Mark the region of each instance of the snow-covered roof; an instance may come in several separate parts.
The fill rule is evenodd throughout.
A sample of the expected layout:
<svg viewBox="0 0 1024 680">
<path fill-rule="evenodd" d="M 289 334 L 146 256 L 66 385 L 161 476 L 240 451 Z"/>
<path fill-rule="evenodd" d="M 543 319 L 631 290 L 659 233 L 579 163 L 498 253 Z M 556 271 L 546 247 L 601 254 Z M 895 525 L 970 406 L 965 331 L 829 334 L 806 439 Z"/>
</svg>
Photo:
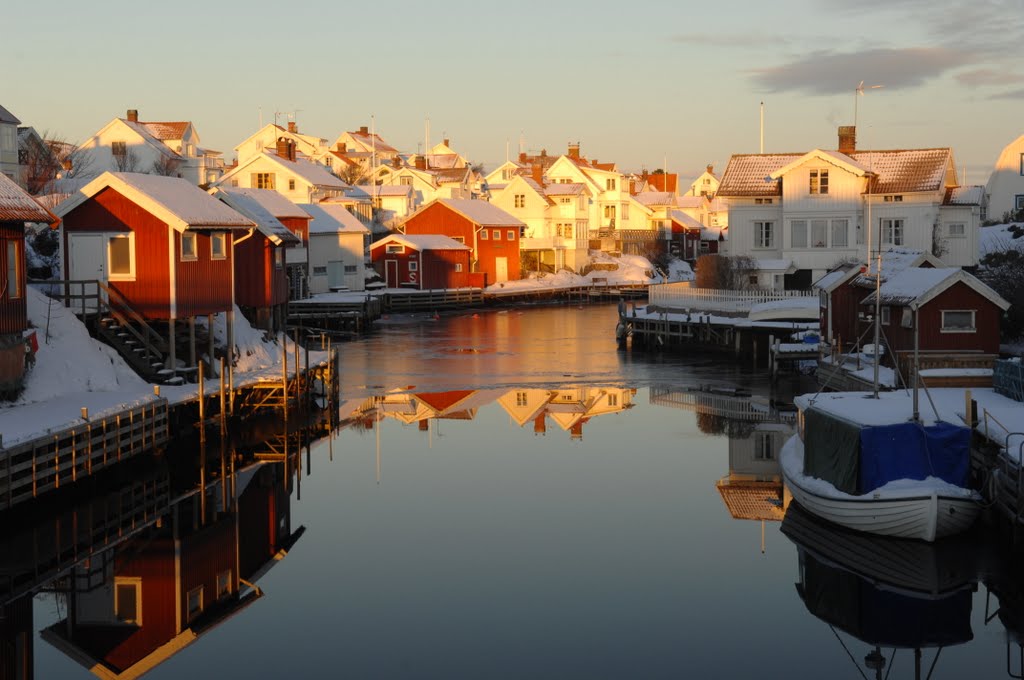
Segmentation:
<svg viewBox="0 0 1024 680">
<path fill-rule="evenodd" d="M 445 235 L 405 235 L 393 234 L 372 244 L 371 248 L 376 248 L 389 243 L 401 244 L 419 251 L 432 250 L 472 250 L 467 246 Z"/>
<path fill-rule="evenodd" d="M 131 129 L 136 133 L 152 148 L 163 155 L 175 159 L 182 159 L 181 155 L 176 152 L 155 136 L 145 124 L 131 121 L 124 119 L 118 119 L 125 125 Z"/>
<path fill-rule="evenodd" d="M 314 186 L 344 190 L 351 186 L 329 172 L 322 165 L 310 161 L 298 159 L 293 161 L 274 154 L 264 152 L 261 155 L 271 159 L 286 168 Z"/>
<path fill-rule="evenodd" d="M 847 280 L 856 274 L 857 268 L 854 264 L 849 264 L 833 270 L 821 277 L 812 284 L 812 289 L 830 292 L 839 285 Z"/>
<path fill-rule="evenodd" d="M 514 216 L 486 201 L 466 199 L 441 199 L 436 202 L 458 212 L 475 223 L 486 226 L 523 226 L 523 222 Z"/>
<path fill-rule="evenodd" d="M 272 209 L 276 202 L 270 195 L 285 198 L 275 191 L 267 189 L 252 189 L 233 187 L 219 187 L 211 190 L 211 194 L 254 222 L 259 232 L 276 245 L 300 244 L 301 240 L 276 217 Z M 298 210 L 297 206 L 284 199 L 293 206 L 294 210 Z"/>
<path fill-rule="evenodd" d="M 104 172 L 76 194 L 60 204 L 55 211 L 57 215 L 63 217 L 81 204 L 107 187 L 111 187 L 179 231 L 194 227 L 248 228 L 256 226 L 251 220 L 182 178 L 136 173 Z"/>
<path fill-rule="evenodd" d="M 309 227 L 309 234 L 326 234 L 343 232 L 352 233 L 369 233 L 369 229 L 342 204 L 329 202 L 321 202 L 313 204 L 300 204 L 299 207 L 312 218 Z"/>
<path fill-rule="evenodd" d="M 403 196 L 409 196 L 413 190 L 412 185 L 382 185 L 378 186 L 364 185 L 359 185 L 359 189 L 366 193 L 367 196 L 378 196 L 382 197 Z"/>
<path fill-rule="evenodd" d="M 898 273 L 911 268 L 919 268 L 926 264 L 939 268 L 945 268 L 944 264 L 930 253 L 926 251 L 915 249 L 893 247 L 881 253 L 881 274 L 883 281 Z M 867 267 L 866 272 L 854 281 L 855 285 L 864 286 L 874 286 L 876 274 L 878 270 L 878 258 L 873 258 Z"/>
<path fill-rule="evenodd" d="M 809 152 L 772 172 L 770 176 L 773 180 L 780 178 L 797 167 L 813 159 L 820 160 L 833 164 L 859 176 L 868 175 L 868 168 L 864 167 L 849 155 L 835 151 L 815 149 Z"/>
<path fill-rule="evenodd" d="M 685 195 L 681 196 L 677 196 L 675 200 L 675 206 L 682 208 L 698 208 L 703 207 L 707 200 L 705 196 L 698 196 Z"/>
<path fill-rule="evenodd" d="M 549 196 L 574 195 L 582 193 L 585 187 L 582 183 L 555 183 L 544 186 L 544 193 Z"/>
<path fill-rule="evenodd" d="M 186 121 L 178 121 L 174 122 L 140 122 L 154 137 L 161 141 L 168 140 L 176 140 L 183 139 L 186 131 L 190 123 Z"/>
<path fill-rule="evenodd" d="M 15 117 L 15 116 L 2 106 L 0 106 L 0 123 L 5 123 L 18 125 L 22 122 Z"/>
<path fill-rule="evenodd" d="M 0 222 L 34 222 L 55 223 L 58 219 L 42 206 L 12 180 L 0 172 Z"/>
<path fill-rule="evenodd" d="M 891 305 L 908 305 L 912 303 L 921 306 L 957 282 L 963 282 L 1004 310 L 1009 307 L 1009 303 L 975 277 L 958 268 L 908 268 L 889 277 L 880 286 L 878 296 L 882 304 Z M 876 293 L 872 292 L 861 304 L 874 304 Z"/>
<path fill-rule="evenodd" d="M 699 221 L 679 210 L 672 210 L 670 214 L 672 220 L 678 223 L 688 229 L 704 229 L 704 225 Z M 717 240 L 718 234 L 715 234 L 714 240 Z"/>
<path fill-rule="evenodd" d="M 646 206 L 660 206 L 675 205 L 676 196 L 670 192 L 654 191 L 640 192 L 634 197 L 637 201 Z"/>
<path fill-rule="evenodd" d="M 972 186 L 951 187 L 947 190 L 943 205 L 980 206 L 984 202 L 986 190 L 984 185 L 974 185 Z"/>
<path fill-rule="evenodd" d="M 819 302 L 816 296 L 803 296 L 783 299 L 754 304 L 748 314 L 748 319 L 755 320 L 790 319 L 802 319 L 813 320 L 819 318 Z"/>
<path fill-rule="evenodd" d="M 279 219 L 284 218 L 299 218 L 304 219 L 309 216 L 292 201 L 279 192 L 269 189 L 264 189 L 229 187 L 219 187 L 225 191 L 233 194 L 238 193 L 250 196 L 257 201 L 272 215 Z"/>
</svg>

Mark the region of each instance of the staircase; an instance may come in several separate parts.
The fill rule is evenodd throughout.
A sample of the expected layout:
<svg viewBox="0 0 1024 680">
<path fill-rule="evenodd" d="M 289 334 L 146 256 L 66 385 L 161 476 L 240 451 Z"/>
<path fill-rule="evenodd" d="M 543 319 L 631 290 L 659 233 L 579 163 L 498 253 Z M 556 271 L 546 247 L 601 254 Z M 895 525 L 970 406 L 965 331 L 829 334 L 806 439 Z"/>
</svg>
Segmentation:
<svg viewBox="0 0 1024 680">
<path fill-rule="evenodd" d="M 108 309 L 106 314 L 100 316 L 93 329 L 97 337 L 115 349 L 138 374 L 148 382 L 167 384 L 181 384 L 185 381 L 173 371 L 165 366 L 165 362 L 168 349 L 166 343 L 162 339 L 158 342 L 146 339 L 146 334 L 119 314 L 113 313 Z"/>
</svg>

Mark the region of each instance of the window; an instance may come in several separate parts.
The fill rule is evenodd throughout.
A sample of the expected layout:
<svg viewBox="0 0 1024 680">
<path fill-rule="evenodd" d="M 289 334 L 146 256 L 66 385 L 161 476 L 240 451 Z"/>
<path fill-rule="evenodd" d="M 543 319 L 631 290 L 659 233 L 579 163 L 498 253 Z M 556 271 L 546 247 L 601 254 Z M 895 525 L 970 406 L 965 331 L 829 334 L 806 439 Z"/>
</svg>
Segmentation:
<svg viewBox="0 0 1024 680">
<path fill-rule="evenodd" d="M 216 260 L 221 260 L 226 258 L 226 234 L 222 232 L 216 232 L 211 234 L 210 240 L 211 246 L 211 259 Z"/>
<path fill-rule="evenodd" d="M 606 191 L 614 191 L 616 188 L 616 181 L 613 177 L 606 180 Z"/>
<path fill-rule="evenodd" d="M 811 221 L 811 245 L 815 248 L 825 248 L 827 245 L 827 239 L 828 221 L 824 219 L 815 219 Z"/>
<path fill-rule="evenodd" d="M 604 205 L 604 217 L 613 220 L 615 219 L 616 211 L 616 207 L 613 205 Z"/>
<path fill-rule="evenodd" d="M 895 245 L 904 245 L 904 219 L 882 219 L 881 224 L 882 240 L 884 244 Z"/>
<path fill-rule="evenodd" d="M 793 220 L 791 223 L 791 248 L 807 248 L 807 220 Z"/>
<path fill-rule="evenodd" d="M 514 197 L 514 208 L 525 208 L 525 195 L 521 194 L 515 194 Z"/>
<path fill-rule="evenodd" d="M 328 272 L 328 268 L 325 266 L 313 266 L 313 276 L 327 276 Z"/>
<path fill-rule="evenodd" d="M 754 437 L 754 459 L 760 461 L 774 461 L 776 457 L 775 454 L 774 440 L 771 432 L 755 432 Z"/>
<path fill-rule="evenodd" d="M 506 168 L 502 170 L 501 176 L 503 180 L 510 180 L 514 175 L 515 173 L 514 169 Z"/>
<path fill-rule="evenodd" d="M 623 220 L 629 220 L 629 205 L 627 204 L 622 205 L 621 216 Z"/>
<path fill-rule="evenodd" d="M 834 219 L 831 221 L 832 241 L 832 248 L 848 247 L 848 219 Z"/>
<path fill-rule="evenodd" d="M 413 182 L 413 178 L 410 176 L 402 176 L 399 180 L 400 186 L 412 186 Z"/>
<path fill-rule="evenodd" d="M 881 309 L 881 314 L 880 316 L 882 325 L 890 325 L 891 321 L 891 312 L 889 306 L 882 306 Z"/>
<path fill-rule="evenodd" d="M 608 406 L 616 407 L 618 404 L 618 394 L 609 394 L 607 398 L 607 402 Z"/>
<path fill-rule="evenodd" d="M 190 621 L 202 613 L 204 605 L 203 601 L 204 597 L 203 586 L 198 586 L 187 593 L 187 619 Z"/>
<path fill-rule="evenodd" d="M 386 252 L 389 254 L 401 254 L 405 252 L 405 246 L 400 244 L 387 244 L 386 247 Z"/>
<path fill-rule="evenodd" d="M 465 237 L 461 236 L 453 236 L 452 239 L 457 242 L 461 244 L 465 244 Z"/>
<path fill-rule="evenodd" d="M 528 398 L 526 392 L 516 392 L 516 405 L 519 407 L 524 407 L 528 405 Z"/>
<path fill-rule="evenodd" d="M 500 229 L 494 229 L 492 233 L 492 238 L 496 241 L 500 241 L 501 239 Z"/>
<path fill-rule="evenodd" d="M 891 203 L 894 202 L 903 202 L 903 195 L 887 195 L 883 197 L 883 202 Z"/>
<path fill-rule="evenodd" d="M 828 170 L 810 170 L 809 185 L 809 193 L 813 195 L 823 195 L 828 194 Z"/>
<path fill-rule="evenodd" d="M 558 201 L 562 204 L 571 204 L 572 200 L 571 197 L 561 197 Z"/>
<path fill-rule="evenodd" d="M 1020 153 L 1020 175 L 1024 176 L 1024 153 Z"/>
<path fill-rule="evenodd" d="M 755 248 L 775 248 L 773 226 L 773 222 L 769 221 L 754 221 Z"/>
<path fill-rule="evenodd" d="M 758 277 L 756 274 L 752 274 L 754 275 L 749 275 L 748 280 L 749 284 L 757 286 L 759 282 Z"/>
<path fill-rule="evenodd" d="M 461 263 L 455 263 L 455 266 L 454 271 L 457 273 L 461 273 L 463 270 L 463 264 Z"/>
<path fill-rule="evenodd" d="M 231 569 L 217 573 L 217 591 L 216 596 L 217 600 L 223 600 L 231 594 Z"/>
<path fill-rule="evenodd" d="M 951 237 L 964 237 L 966 232 L 965 231 L 965 224 L 961 223 L 953 223 L 948 225 L 947 230 L 947 235 Z"/>
<path fill-rule="evenodd" d="M 1015 195 L 1015 209 L 1017 210 L 1024 209 L 1024 195 Z"/>
<path fill-rule="evenodd" d="M 275 189 L 274 173 L 252 173 L 251 180 L 251 186 L 255 188 L 264 189 Z"/>
<path fill-rule="evenodd" d="M 289 179 L 288 182 L 288 187 L 289 191 L 294 191 L 296 187 L 296 183 L 294 179 Z"/>
<path fill-rule="evenodd" d="M 186 232 L 181 234 L 181 260 L 196 260 L 197 258 L 196 233 L 192 232 Z"/>
<path fill-rule="evenodd" d="M 118 622 L 141 626 L 142 622 L 141 609 L 141 579 L 134 577 L 115 577 L 114 584 L 114 615 Z"/>
<path fill-rule="evenodd" d="M 358 269 L 356 265 L 344 265 L 344 274 L 349 275 L 356 274 Z"/>
<path fill-rule="evenodd" d="M 284 250 L 280 248 L 276 248 L 274 252 L 274 259 L 275 269 L 282 269 L 284 265 Z"/>
<path fill-rule="evenodd" d="M 773 198 L 755 198 L 755 205 L 773 204 Z"/>
<path fill-rule="evenodd" d="M 135 280 L 134 232 L 130 234 L 114 235 L 107 237 L 107 264 L 108 278 L 113 281 L 122 280 Z"/>
<path fill-rule="evenodd" d="M 21 268 L 21 257 L 20 253 L 19 242 L 14 240 L 8 240 L 6 250 L 7 276 L 6 287 L 8 299 L 14 299 L 22 297 L 20 272 Z"/>
<path fill-rule="evenodd" d="M 111 151 L 114 156 L 123 157 L 127 155 L 127 146 L 125 141 L 112 141 L 111 144 Z"/>
<path fill-rule="evenodd" d="M 975 310 L 941 310 L 942 320 L 941 332 L 946 333 L 966 333 L 975 332 Z"/>
<path fill-rule="evenodd" d="M 481 240 L 488 240 L 489 236 L 489 231 L 486 229 L 482 229 L 480 233 L 480 236 Z"/>
<path fill-rule="evenodd" d="M 516 233 L 515 230 L 507 230 L 506 237 L 507 241 L 514 241 Z"/>
<path fill-rule="evenodd" d="M 239 186 L 238 181 L 237 179 L 232 179 L 231 182 L 231 186 L 233 187 L 237 187 Z"/>
<path fill-rule="evenodd" d="M 410 260 L 407 264 L 408 264 L 408 271 L 413 272 L 418 271 L 418 262 L 414 260 Z"/>
</svg>

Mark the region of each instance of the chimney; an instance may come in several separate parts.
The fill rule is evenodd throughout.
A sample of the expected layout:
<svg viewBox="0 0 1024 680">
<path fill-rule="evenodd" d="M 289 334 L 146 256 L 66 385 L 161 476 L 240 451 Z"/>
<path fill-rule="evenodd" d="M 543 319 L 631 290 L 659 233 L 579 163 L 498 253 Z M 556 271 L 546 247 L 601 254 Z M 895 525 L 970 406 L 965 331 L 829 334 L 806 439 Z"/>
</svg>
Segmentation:
<svg viewBox="0 0 1024 680">
<path fill-rule="evenodd" d="M 856 151 L 856 126 L 839 126 L 838 131 L 838 139 L 839 143 L 838 150 L 841 153 L 848 154 Z"/>
<path fill-rule="evenodd" d="M 276 144 L 276 153 L 279 157 L 284 158 L 288 158 L 288 144 L 289 140 L 285 137 L 282 136 L 277 139 Z"/>
<path fill-rule="evenodd" d="M 709 174 L 713 174 L 714 167 L 711 163 L 706 166 L 706 172 Z"/>
<path fill-rule="evenodd" d="M 369 130 L 367 126 L 361 126 L 359 129 L 359 133 L 362 135 L 367 135 L 369 134 Z"/>
<path fill-rule="evenodd" d="M 544 180 L 543 175 L 544 169 L 542 164 L 538 163 L 534 163 L 531 168 L 532 174 L 532 179 L 538 184 L 542 187 L 544 186 Z"/>
<path fill-rule="evenodd" d="M 630 178 L 632 179 L 629 179 L 629 193 L 632 195 L 636 195 L 636 184 L 635 179 Z"/>
<path fill-rule="evenodd" d="M 294 121 L 289 121 L 287 124 L 287 128 L 288 132 L 293 134 L 297 133 L 297 123 Z"/>
<path fill-rule="evenodd" d="M 418 430 L 422 432 L 428 431 L 429 427 L 429 419 L 422 419 L 418 421 Z"/>
<path fill-rule="evenodd" d="M 527 160 L 527 154 L 524 152 L 520 152 L 519 155 L 519 162 L 523 164 L 525 164 Z"/>
<path fill-rule="evenodd" d="M 542 435 L 546 434 L 546 416 L 544 412 L 542 412 L 534 419 L 534 433 Z"/>
<path fill-rule="evenodd" d="M 641 176 L 641 179 L 645 181 L 647 180 L 649 175 L 647 170 L 643 168 Z"/>
<path fill-rule="evenodd" d="M 415 168 L 419 170 L 426 170 L 426 157 L 421 155 L 415 158 Z"/>
<path fill-rule="evenodd" d="M 138 109 L 127 109 L 127 120 L 130 122 L 138 122 Z"/>
<path fill-rule="evenodd" d="M 337 152 L 343 154 L 347 153 L 347 147 L 346 143 L 342 143 L 340 142 L 336 144 L 336 148 Z"/>
<path fill-rule="evenodd" d="M 547 154 L 546 149 L 542 149 L 541 152 L 540 156 L 543 158 L 547 158 Z"/>
<path fill-rule="evenodd" d="M 288 140 L 288 144 L 289 146 L 288 151 L 289 155 L 288 156 L 291 161 L 296 161 L 297 155 L 297 148 L 295 142 L 292 140 Z"/>
<path fill-rule="evenodd" d="M 393 167 L 397 169 L 402 167 L 401 158 L 397 155 L 392 159 L 392 163 Z"/>
<path fill-rule="evenodd" d="M 570 430 L 570 439 L 578 441 L 583 439 L 583 420 L 573 424 Z"/>
<path fill-rule="evenodd" d="M 568 145 L 568 155 L 571 159 L 576 160 L 580 159 L 580 142 L 570 142 Z"/>
<path fill-rule="evenodd" d="M 451 148 L 450 147 L 450 142 L 449 138 L 444 138 L 443 141 L 444 146 Z"/>
</svg>

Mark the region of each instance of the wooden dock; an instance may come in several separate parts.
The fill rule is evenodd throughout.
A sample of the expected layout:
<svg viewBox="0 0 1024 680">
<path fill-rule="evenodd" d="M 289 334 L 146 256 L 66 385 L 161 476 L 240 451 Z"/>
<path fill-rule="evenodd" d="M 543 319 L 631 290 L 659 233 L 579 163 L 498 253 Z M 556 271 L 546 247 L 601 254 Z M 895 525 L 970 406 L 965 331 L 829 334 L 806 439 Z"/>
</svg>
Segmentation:
<svg viewBox="0 0 1024 680">
<path fill-rule="evenodd" d="M 147 451 L 157 450 L 165 445 L 169 437 L 167 399 L 155 398 L 149 402 L 97 419 L 89 419 L 87 413 L 83 413 L 84 422 L 5 447 L 0 446 L 0 508 L 10 508 L 21 502 L 86 477 L 126 459 Z"/>
</svg>

